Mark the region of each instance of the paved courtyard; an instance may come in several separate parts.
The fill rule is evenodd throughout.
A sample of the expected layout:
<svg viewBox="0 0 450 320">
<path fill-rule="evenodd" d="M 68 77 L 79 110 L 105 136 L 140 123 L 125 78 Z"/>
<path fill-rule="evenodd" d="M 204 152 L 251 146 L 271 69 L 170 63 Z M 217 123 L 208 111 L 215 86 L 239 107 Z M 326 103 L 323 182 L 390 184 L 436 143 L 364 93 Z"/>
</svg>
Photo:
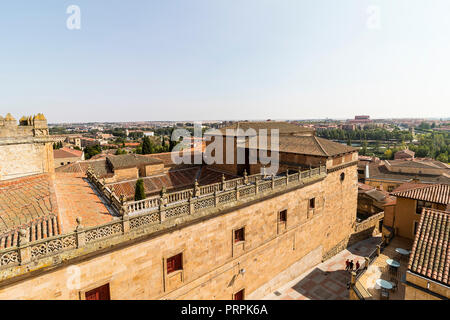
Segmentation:
<svg viewBox="0 0 450 320">
<path fill-rule="evenodd" d="M 405 296 L 405 286 L 400 280 L 407 270 L 408 258 L 401 257 L 395 250 L 397 248 L 401 248 L 411 250 L 413 242 L 412 240 L 396 236 L 391 242 L 372 263 L 364 274 L 360 277 L 359 281 L 362 285 L 372 297 L 370 299 L 380 299 L 380 291 L 376 288 L 375 283 L 376 279 L 380 278 L 391 282 L 396 281 L 398 286 L 396 290 L 389 290 L 389 300 L 404 300 Z M 394 277 L 389 272 L 389 268 L 386 262 L 387 259 L 394 259 L 401 263 L 397 273 Z"/>
<path fill-rule="evenodd" d="M 381 241 L 381 236 L 379 237 L 372 237 L 357 243 L 342 251 L 332 258 L 320 264 L 309 270 L 297 278 L 287 283 L 263 299 L 268 300 L 349 300 L 349 294 L 346 284 L 350 282 L 350 273 L 345 270 L 345 261 L 348 259 L 353 261 L 355 265 L 357 260 L 363 266 L 365 261 L 364 257 L 368 256 L 376 247 Z"/>
</svg>

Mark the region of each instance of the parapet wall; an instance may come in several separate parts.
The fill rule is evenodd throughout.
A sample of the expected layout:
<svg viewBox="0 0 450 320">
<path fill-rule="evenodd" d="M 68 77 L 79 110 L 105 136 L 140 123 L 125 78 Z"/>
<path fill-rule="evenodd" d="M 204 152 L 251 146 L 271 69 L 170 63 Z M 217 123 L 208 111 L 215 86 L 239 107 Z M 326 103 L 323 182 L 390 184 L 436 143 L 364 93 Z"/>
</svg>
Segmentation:
<svg viewBox="0 0 450 320">
<path fill-rule="evenodd" d="M 43 114 L 39 114 L 33 117 L 22 117 L 18 123 L 9 113 L 5 118 L 0 116 L 0 138 L 4 138 L 29 137 L 48 136 L 49 134 L 47 121 Z"/>
<path fill-rule="evenodd" d="M 203 219 L 207 216 L 212 216 L 248 202 L 253 202 L 263 197 L 273 194 L 284 193 L 291 189 L 300 188 L 323 180 L 327 175 L 325 166 L 303 172 L 275 177 L 266 177 L 257 175 L 234 179 L 215 184 L 185 190 L 153 197 L 140 201 L 125 202 L 108 189 L 90 170 L 87 174 L 88 178 L 107 201 L 122 214 L 121 219 L 97 226 L 88 228 L 81 228 L 81 220 L 78 220 L 79 227 L 73 232 L 31 242 L 27 230 L 20 230 L 17 246 L 0 251 L 0 281 L 22 274 L 29 263 L 33 261 L 33 269 L 37 270 L 49 266 L 47 258 L 52 258 L 56 265 L 61 261 L 70 259 L 114 245 L 132 240 L 140 237 L 144 234 L 159 232 L 174 225 L 182 225 L 198 219 Z M 308 212 L 308 216 L 312 216 L 315 212 Z"/>
</svg>

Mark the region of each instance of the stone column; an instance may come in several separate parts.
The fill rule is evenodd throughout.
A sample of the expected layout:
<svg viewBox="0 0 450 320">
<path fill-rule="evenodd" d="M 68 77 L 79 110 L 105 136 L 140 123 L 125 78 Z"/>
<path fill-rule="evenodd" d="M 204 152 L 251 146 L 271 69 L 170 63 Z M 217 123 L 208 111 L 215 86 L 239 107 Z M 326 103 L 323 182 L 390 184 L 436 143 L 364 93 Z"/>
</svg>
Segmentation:
<svg viewBox="0 0 450 320">
<path fill-rule="evenodd" d="M 130 221 L 129 216 L 127 212 L 124 212 L 123 216 L 122 214 L 122 222 L 123 232 L 124 234 L 129 232 L 130 230 Z"/>
<path fill-rule="evenodd" d="M 214 191 L 215 206 L 217 207 L 219 203 L 219 199 L 217 190 Z"/>
<path fill-rule="evenodd" d="M 236 201 L 239 201 L 239 192 L 238 185 L 237 183 L 235 188 L 236 194 Z"/>
<path fill-rule="evenodd" d="M 261 181 L 257 180 L 255 182 L 255 194 L 257 195 L 259 192 L 259 186 L 260 182 Z"/>
<path fill-rule="evenodd" d="M 193 214 L 195 209 L 194 205 L 194 201 L 192 197 L 192 193 L 191 193 L 188 201 L 189 203 L 189 214 L 191 215 Z"/>
<path fill-rule="evenodd" d="M 271 177 L 271 183 L 272 181 L 271 185 L 273 190 L 275 187 L 275 176 L 273 173 Z"/>
<path fill-rule="evenodd" d="M 76 230 L 75 228 L 77 243 L 77 248 L 84 247 L 86 243 L 85 234 L 84 229 L 81 223 L 82 222 L 82 218 L 81 217 L 77 217 L 76 219 L 77 225 Z"/>
<path fill-rule="evenodd" d="M 369 257 L 365 257 L 365 263 L 364 268 L 367 269 L 368 269 L 370 261 Z"/>
<path fill-rule="evenodd" d="M 200 191 L 199 184 L 196 178 L 194 185 L 194 197 L 198 197 L 200 195 Z"/>
<path fill-rule="evenodd" d="M 24 229 L 20 229 L 19 232 L 19 237 L 18 241 L 19 251 L 20 264 L 23 265 L 29 263 L 31 260 L 31 247 L 26 245 L 29 243 L 27 231 Z"/>
<path fill-rule="evenodd" d="M 221 185 L 222 183 L 221 190 L 224 191 L 225 191 L 226 187 L 226 181 L 225 176 L 226 175 L 222 174 L 222 180 Z"/>
<path fill-rule="evenodd" d="M 351 274 L 351 284 L 352 286 L 355 285 L 356 281 L 356 272 L 352 271 Z"/>
<path fill-rule="evenodd" d="M 160 216 L 160 223 L 164 222 L 166 218 L 165 214 L 166 212 L 166 199 L 165 197 L 161 197 L 160 200 L 159 210 Z"/>
<path fill-rule="evenodd" d="M 381 252 L 381 246 L 379 245 L 376 246 L 377 250 L 377 256 L 380 256 Z"/>
</svg>

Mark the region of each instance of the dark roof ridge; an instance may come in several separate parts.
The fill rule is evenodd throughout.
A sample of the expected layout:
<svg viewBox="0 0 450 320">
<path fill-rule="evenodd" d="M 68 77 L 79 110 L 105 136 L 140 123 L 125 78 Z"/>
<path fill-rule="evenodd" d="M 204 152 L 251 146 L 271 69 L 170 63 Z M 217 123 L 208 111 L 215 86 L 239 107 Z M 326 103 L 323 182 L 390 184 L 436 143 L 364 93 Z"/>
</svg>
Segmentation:
<svg viewBox="0 0 450 320">
<path fill-rule="evenodd" d="M 326 156 L 330 156 L 328 152 L 327 153 L 325 149 L 322 145 L 318 139 L 319 138 L 315 135 L 312 137 L 314 137 L 314 141 L 317 143 L 320 148 L 324 153 Z"/>
</svg>

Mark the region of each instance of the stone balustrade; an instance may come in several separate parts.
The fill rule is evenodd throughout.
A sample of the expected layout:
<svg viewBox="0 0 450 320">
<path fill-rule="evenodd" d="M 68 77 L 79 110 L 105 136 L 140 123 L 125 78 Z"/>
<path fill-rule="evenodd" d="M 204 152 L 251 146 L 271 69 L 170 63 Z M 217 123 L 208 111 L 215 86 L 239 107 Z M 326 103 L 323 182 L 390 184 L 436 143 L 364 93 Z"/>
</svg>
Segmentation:
<svg viewBox="0 0 450 320">
<path fill-rule="evenodd" d="M 103 182 L 99 180 L 93 172 L 89 170 L 86 175 L 90 181 L 110 204 L 121 213 L 121 218 L 105 224 L 87 228 L 83 228 L 81 218 L 77 218 L 77 226 L 74 232 L 64 234 L 37 241 L 30 242 L 26 229 L 20 232 L 17 246 L 0 251 L 0 269 L 13 266 L 26 264 L 34 260 L 58 254 L 64 251 L 81 248 L 85 246 L 128 234 L 138 229 L 161 224 L 166 220 L 188 216 L 203 216 L 223 207 L 230 207 L 254 200 L 258 197 L 281 191 L 293 187 L 323 179 L 327 175 L 326 167 L 317 168 L 298 173 L 267 177 L 260 175 L 246 176 L 231 180 L 200 187 L 196 184 L 194 189 L 187 189 L 171 193 L 167 193 L 163 190 L 160 195 L 151 197 L 140 201 L 133 201 L 125 202 L 123 197 L 119 198 Z"/>
</svg>

